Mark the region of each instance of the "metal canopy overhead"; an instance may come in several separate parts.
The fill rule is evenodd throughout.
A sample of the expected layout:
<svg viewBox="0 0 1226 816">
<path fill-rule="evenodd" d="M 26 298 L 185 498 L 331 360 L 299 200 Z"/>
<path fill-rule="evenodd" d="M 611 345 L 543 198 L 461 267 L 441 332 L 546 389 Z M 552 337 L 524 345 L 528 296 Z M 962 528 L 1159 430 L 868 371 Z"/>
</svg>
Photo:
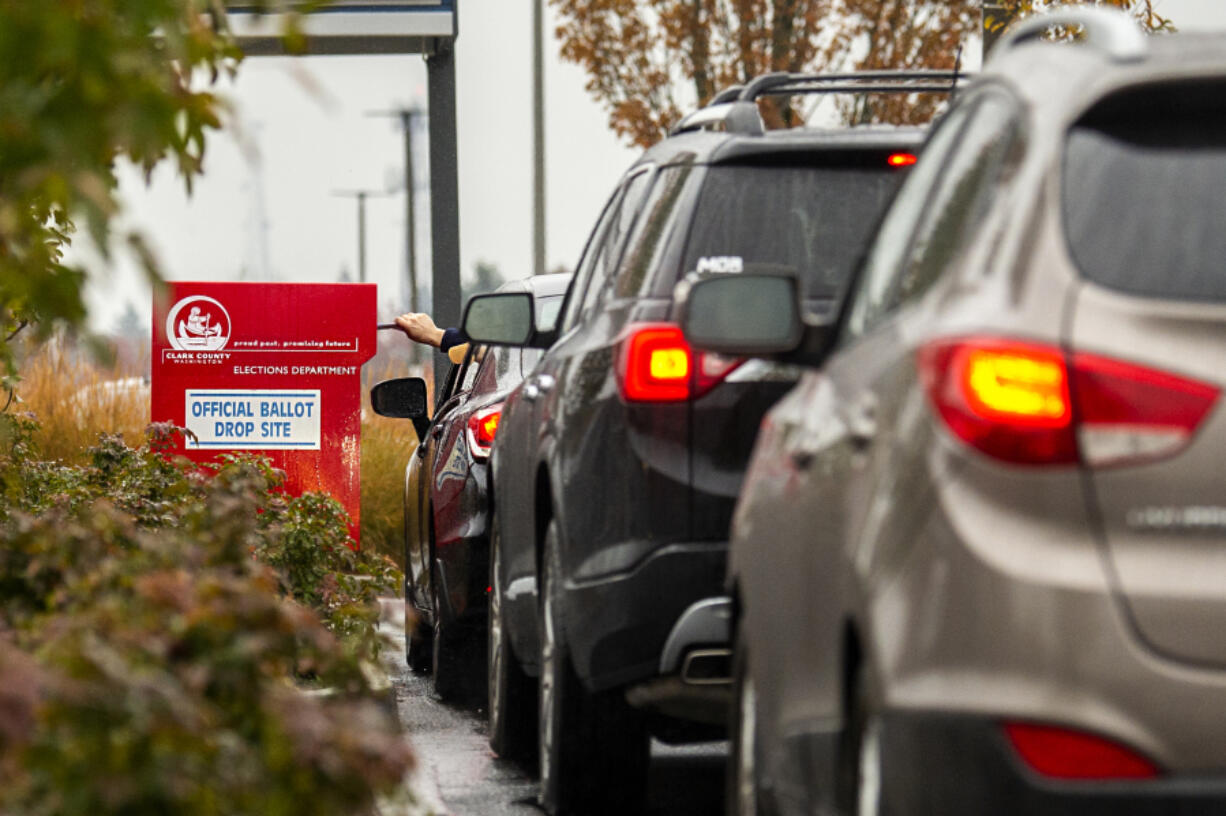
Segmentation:
<svg viewBox="0 0 1226 816">
<path fill-rule="evenodd" d="M 460 0 L 334 0 L 328 6 L 303 16 L 302 28 L 306 38 L 306 55 L 425 54 L 427 66 L 429 127 L 430 199 L 433 269 L 433 316 L 440 325 L 458 325 L 461 306 L 454 42 L 458 32 L 455 9 Z M 229 25 L 244 53 L 250 56 L 272 56 L 286 54 L 281 38 L 285 21 L 283 15 L 255 13 L 254 8 L 238 5 L 227 9 Z M 450 361 L 443 355 L 435 355 L 435 382 L 444 383 Z"/>
<path fill-rule="evenodd" d="M 302 28 L 307 39 L 307 54 L 392 54 L 431 53 L 436 49 L 438 40 L 449 40 L 456 36 L 454 0 L 335 0 L 326 7 L 303 17 Z M 259 14 L 252 8 L 239 5 L 229 9 L 228 16 L 231 29 L 246 54 L 256 56 L 286 54 L 281 37 L 284 27 L 283 14 Z"/>
</svg>

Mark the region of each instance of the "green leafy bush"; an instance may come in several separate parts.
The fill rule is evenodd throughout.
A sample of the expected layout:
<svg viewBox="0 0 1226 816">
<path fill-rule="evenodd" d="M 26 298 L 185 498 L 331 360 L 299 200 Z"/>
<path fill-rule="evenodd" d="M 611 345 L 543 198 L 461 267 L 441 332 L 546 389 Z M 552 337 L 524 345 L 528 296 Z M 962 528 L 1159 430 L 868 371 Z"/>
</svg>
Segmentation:
<svg viewBox="0 0 1226 816">
<path fill-rule="evenodd" d="M 398 586 L 399 575 L 386 559 L 348 548 L 347 517 L 334 499 L 318 495 L 291 497 L 277 491 L 281 475 L 259 459 L 228 458 L 209 473 L 162 455 L 175 428 L 156 426 L 147 445 L 133 450 L 115 438 L 103 438 L 82 467 L 39 461 L 30 441 L 34 423 L 27 417 L 0 417 L 0 491 L 0 758 L 0 813 L 9 814 L 358 814 L 371 811 L 375 795 L 399 785 L 412 759 L 393 718 L 372 692 L 365 669 L 378 655 L 376 596 Z M 306 693 L 306 684 L 328 686 L 329 695 Z"/>
</svg>

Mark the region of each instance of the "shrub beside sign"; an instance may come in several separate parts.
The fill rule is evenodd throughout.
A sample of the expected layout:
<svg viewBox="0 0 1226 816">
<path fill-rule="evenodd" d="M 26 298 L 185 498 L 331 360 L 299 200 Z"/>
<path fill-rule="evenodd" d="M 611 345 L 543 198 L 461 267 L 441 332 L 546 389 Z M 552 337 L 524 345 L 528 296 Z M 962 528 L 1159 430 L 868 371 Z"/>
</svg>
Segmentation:
<svg viewBox="0 0 1226 816">
<path fill-rule="evenodd" d="M 294 493 L 325 491 L 342 503 L 353 520 L 352 534 L 356 542 L 360 510 L 360 472 L 361 366 L 376 352 L 376 286 L 372 284 L 313 284 L 172 282 L 154 304 L 152 360 L 152 420 L 172 422 L 192 432 L 178 452 L 197 462 L 213 461 L 226 452 L 259 452 L 287 473 L 287 489 Z"/>
</svg>

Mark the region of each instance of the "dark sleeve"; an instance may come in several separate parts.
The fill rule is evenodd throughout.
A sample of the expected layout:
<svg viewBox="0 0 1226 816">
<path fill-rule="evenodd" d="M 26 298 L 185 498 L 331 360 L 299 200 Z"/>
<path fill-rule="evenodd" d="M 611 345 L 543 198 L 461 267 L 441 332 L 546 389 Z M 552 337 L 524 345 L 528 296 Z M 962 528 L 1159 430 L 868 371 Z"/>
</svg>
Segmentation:
<svg viewBox="0 0 1226 816">
<path fill-rule="evenodd" d="M 462 329 L 453 327 L 445 330 L 439 346 L 440 351 L 445 353 L 455 346 L 469 342 L 469 339 Z"/>
</svg>

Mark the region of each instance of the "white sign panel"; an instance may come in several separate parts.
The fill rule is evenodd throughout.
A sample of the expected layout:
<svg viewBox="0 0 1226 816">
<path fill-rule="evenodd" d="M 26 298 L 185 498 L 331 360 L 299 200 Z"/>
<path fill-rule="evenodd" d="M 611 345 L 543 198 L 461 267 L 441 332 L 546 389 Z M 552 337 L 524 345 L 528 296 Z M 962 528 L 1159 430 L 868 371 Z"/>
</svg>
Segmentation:
<svg viewBox="0 0 1226 816">
<path fill-rule="evenodd" d="M 427 50 L 432 40 L 453 38 L 456 34 L 454 0 L 335 0 L 328 5 L 305 16 L 302 21 L 302 31 L 306 38 L 308 54 L 336 54 L 417 53 Z M 285 25 L 284 16 L 276 14 L 260 14 L 240 7 L 229 9 L 227 13 L 231 28 L 247 55 L 279 54 L 282 49 L 280 37 Z"/>
<path fill-rule="evenodd" d="M 186 448 L 226 450 L 319 450 L 321 435 L 321 399 L 319 390 L 278 389 L 274 390 L 189 390 L 185 391 L 186 407 L 186 426 L 197 438 L 186 442 Z"/>
</svg>

